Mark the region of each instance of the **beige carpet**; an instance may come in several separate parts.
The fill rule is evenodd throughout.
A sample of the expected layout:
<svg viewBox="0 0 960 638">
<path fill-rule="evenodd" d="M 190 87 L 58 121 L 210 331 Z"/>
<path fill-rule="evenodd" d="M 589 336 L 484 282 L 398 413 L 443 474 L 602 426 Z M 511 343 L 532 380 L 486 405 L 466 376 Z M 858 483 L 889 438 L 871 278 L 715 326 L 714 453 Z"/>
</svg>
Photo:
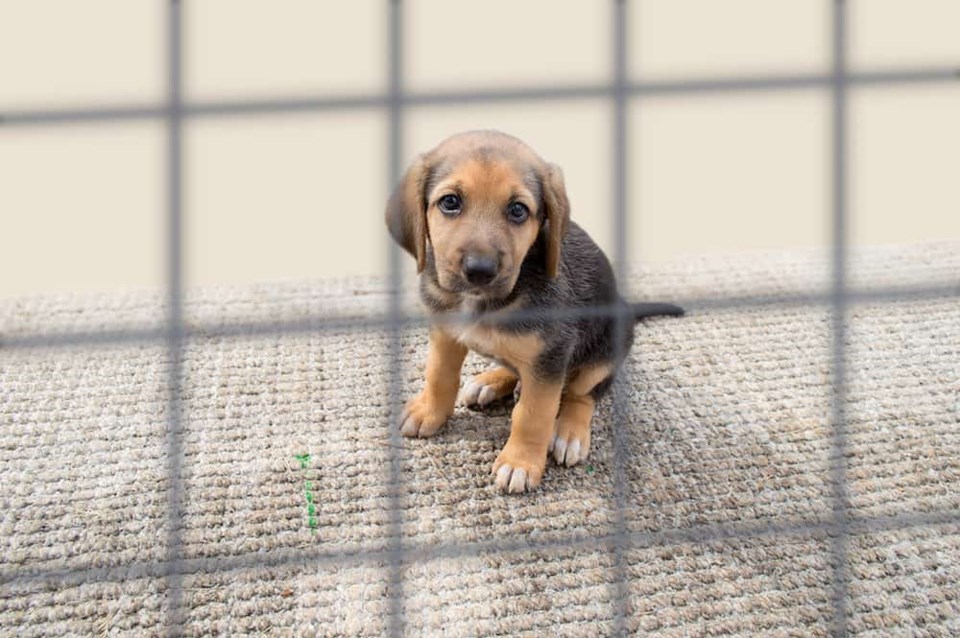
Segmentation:
<svg viewBox="0 0 960 638">
<path fill-rule="evenodd" d="M 681 319 L 653 320 L 640 328 L 628 369 L 627 525 L 631 542 L 623 553 L 627 582 L 618 590 L 609 537 L 615 523 L 611 402 L 601 403 L 588 465 L 567 469 L 549 466 L 543 485 L 534 495 L 507 497 L 495 491 L 488 471 L 508 432 L 507 407 L 484 415 L 460 409 L 440 437 L 403 443 L 401 518 L 408 555 L 402 586 L 407 635 L 609 635 L 614 629 L 617 592 L 626 594 L 625 628 L 634 633 L 665 635 L 828 635 L 834 612 L 830 405 L 831 338 L 827 307 L 791 304 L 734 309 L 702 308 Z M 384 308 L 383 282 L 349 281 L 193 291 L 185 308 L 191 327 L 206 333 L 191 339 L 184 354 L 183 607 L 185 634 L 380 635 L 388 628 L 389 532 L 388 331 L 218 336 L 234 323 L 342 314 L 370 317 Z M 89 347 L 0 348 L 0 633 L 7 635 L 158 635 L 166 618 L 166 460 L 167 352 L 160 342 Z M 852 533 L 846 540 L 846 610 L 850 634 L 958 636 L 960 624 L 960 296 L 853 306 L 850 323 L 847 475 Z M 806 295 L 829 290 L 829 267 L 824 254 L 692 259 L 645 270 L 628 282 L 637 298 L 668 299 L 779 294 Z M 164 315 L 160 295 L 147 294 L 35 297 L 0 303 L 0 343 L 44 331 L 144 328 Z M 850 283 L 864 289 L 887 285 L 957 285 L 960 280 L 960 243 L 873 249 L 854 255 Z M 426 341 L 420 327 L 403 334 L 403 393 L 418 389 Z M 484 365 L 472 357 L 467 373 Z"/>
</svg>

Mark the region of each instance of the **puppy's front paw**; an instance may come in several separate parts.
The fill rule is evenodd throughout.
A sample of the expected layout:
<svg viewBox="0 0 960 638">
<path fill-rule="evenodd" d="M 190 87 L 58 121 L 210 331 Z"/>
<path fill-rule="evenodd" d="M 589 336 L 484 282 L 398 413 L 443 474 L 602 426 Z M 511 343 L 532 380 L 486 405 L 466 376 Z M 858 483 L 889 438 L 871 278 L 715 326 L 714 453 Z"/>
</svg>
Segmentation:
<svg viewBox="0 0 960 638">
<path fill-rule="evenodd" d="M 493 472 L 495 476 L 495 485 L 505 492 L 512 493 L 520 493 L 533 490 L 539 485 L 543 474 L 546 462 L 546 455 L 513 443 L 509 440 L 498 456 L 493 466 Z"/>
<path fill-rule="evenodd" d="M 556 424 L 556 428 L 548 449 L 557 464 L 569 467 L 578 464 L 587 458 L 590 448 L 592 405 L 588 403 L 575 404 L 570 403 L 562 405 Z"/>
<path fill-rule="evenodd" d="M 590 447 L 590 422 L 571 422 L 563 417 L 563 413 L 557 424 L 557 429 L 550 443 L 548 450 L 558 465 L 573 466 L 587 459 Z"/>
<path fill-rule="evenodd" d="M 404 436 L 413 437 L 429 437 L 434 435 L 447 420 L 452 411 L 442 408 L 424 392 L 408 402 L 400 418 L 401 432 Z"/>
<path fill-rule="evenodd" d="M 550 443 L 549 451 L 558 465 L 572 466 L 586 459 L 589 452 L 590 443 L 589 430 L 585 436 L 569 433 L 565 435 L 555 434 Z"/>
</svg>

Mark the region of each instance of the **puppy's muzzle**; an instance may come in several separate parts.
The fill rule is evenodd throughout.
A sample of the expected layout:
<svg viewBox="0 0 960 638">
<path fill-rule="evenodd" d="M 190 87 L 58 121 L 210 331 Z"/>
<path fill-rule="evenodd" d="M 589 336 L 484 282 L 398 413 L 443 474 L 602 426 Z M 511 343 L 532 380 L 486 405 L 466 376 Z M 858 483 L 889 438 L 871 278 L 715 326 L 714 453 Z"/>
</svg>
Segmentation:
<svg viewBox="0 0 960 638">
<path fill-rule="evenodd" d="M 463 257 L 461 264 L 461 268 L 464 278 L 471 284 L 477 286 L 482 286 L 491 283 L 497 276 L 499 268 L 497 261 L 493 258 L 487 256 L 475 254 L 468 254 Z"/>
</svg>

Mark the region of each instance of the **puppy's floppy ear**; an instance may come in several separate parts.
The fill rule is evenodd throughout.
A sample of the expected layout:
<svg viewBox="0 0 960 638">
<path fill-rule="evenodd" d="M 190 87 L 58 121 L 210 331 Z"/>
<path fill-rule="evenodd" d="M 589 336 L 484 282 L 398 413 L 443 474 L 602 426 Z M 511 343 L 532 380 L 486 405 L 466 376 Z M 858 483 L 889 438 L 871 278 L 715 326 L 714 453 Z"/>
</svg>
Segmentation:
<svg viewBox="0 0 960 638">
<path fill-rule="evenodd" d="M 427 236 L 425 186 L 429 170 L 426 156 L 420 155 L 408 169 L 388 200 L 385 213 L 386 223 L 391 234 L 397 243 L 416 259 L 418 274 L 424 269 L 426 257 L 426 240 Z"/>
<path fill-rule="evenodd" d="M 556 277 L 559 267 L 561 247 L 563 239 L 566 234 L 570 215 L 570 207 L 565 188 L 563 174 L 559 166 L 548 164 L 543 179 L 543 197 L 545 205 L 546 223 L 545 227 L 546 239 L 546 271 L 550 277 Z"/>
</svg>

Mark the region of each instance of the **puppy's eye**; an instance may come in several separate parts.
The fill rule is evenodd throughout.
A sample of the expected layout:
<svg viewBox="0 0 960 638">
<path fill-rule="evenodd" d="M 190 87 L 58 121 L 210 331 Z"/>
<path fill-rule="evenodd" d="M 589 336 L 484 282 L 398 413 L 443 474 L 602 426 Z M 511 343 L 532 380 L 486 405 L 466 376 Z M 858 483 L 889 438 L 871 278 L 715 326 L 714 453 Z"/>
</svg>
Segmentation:
<svg viewBox="0 0 960 638">
<path fill-rule="evenodd" d="M 507 216 L 510 221 L 519 224 L 527 220 L 529 213 L 527 206 L 520 202 L 514 202 L 507 208 Z"/>
<path fill-rule="evenodd" d="M 449 194 L 439 198 L 438 205 L 442 213 L 449 215 L 455 215 L 459 213 L 461 208 L 461 201 L 459 196 L 451 194 Z"/>
</svg>

